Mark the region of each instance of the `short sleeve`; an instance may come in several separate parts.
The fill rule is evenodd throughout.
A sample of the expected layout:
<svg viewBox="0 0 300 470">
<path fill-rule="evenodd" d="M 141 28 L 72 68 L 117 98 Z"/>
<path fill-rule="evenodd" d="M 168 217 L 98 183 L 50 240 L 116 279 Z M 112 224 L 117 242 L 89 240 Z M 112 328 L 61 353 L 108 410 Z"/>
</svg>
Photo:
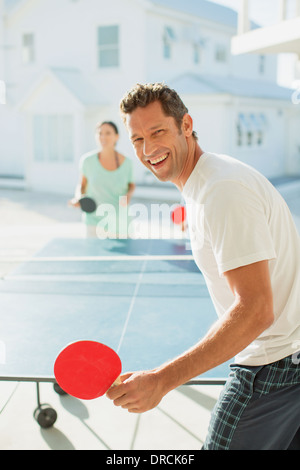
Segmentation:
<svg viewBox="0 0 300 470">
<path fill-rule="evenodd" d="M 235 182 L 223 182 L 216 185 L 210 192 L 205 205 L 204 203 L 204 215 L 205 225 L 218 268 L 219 274 L 222 275 L 227 271 L 260 261 L 277 258 L 271 232 L 268 221 L 268 212 L 267 203 L 257 194 L 250 188 Z"/>
</svg>

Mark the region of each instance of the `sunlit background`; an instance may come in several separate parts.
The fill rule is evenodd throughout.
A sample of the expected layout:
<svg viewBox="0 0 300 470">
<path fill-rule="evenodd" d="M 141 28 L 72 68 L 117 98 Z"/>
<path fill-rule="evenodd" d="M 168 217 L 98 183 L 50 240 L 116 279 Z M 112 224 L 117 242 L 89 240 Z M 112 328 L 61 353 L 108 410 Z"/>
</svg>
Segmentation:
<svg viewBox="0 0 300 470">
<path fill-rule="evenodd" d="M 121 138 L 118 148 L 134 161 L 137 185 L 156 184 L 155 180 L 136 160 L 118 112 L 119 102 L 124 93 L 137 82 L 163 81 L 178 90 L 193 116 L 202 149 L 230 154 L 254 166 L 270 178 L 300 173 L 299 108 L 292 104 L 292 88 L 297 88 L 297 56 L 293 48 L 281 55 L 279 45 L 264 52 L 261 35 L 261 50 L 248 48 L 245 53 L 233 53 L 232 39 L 237 35 L 239 22 L 238 13 L 243 2 L 239 0 L 197 1 L 162 0 L 149 2 L 85 0 L 1 0 L 0 5 L 2 16 L 0 39 L 0 79 L 6 84 L 6 104 L 0 107 L 1 131 L 0 177 L 2 185 L 10 183 L 28 189 L 71 195 L 78 178 L 78 162 L 81 155 L 95 147 L 94 130 L 96 123 L 104 119 L 114 119 L 120 128 Z M 249 0 L 249 27 L 253 29 L 263 25 L 280 25 L 280 5 L 286 3 L 286 14 L 289 19 L 297 14 L 297 1 L 267 0 Z"/>
<path fill-rule="evenodd" d="M 79 161 L 82 155 L 96 148 L 95 127 L 98 122 L 110 119 L 117 124 L 120 134 L 118 150 L 133 161 L 136 188 L 132 201 L 149 205 L 155 202 L 179 203 L 182 197 L 172 183 L 160 184 L 135 156 L 119 114 L 119 103 L 124 93 L 137 83 L 163 81 L 178 91 L 193 117 L 201 148 L 207 151 L 228 154 L 258 169 L 275 184 L 294 182 L 300 177 L 300 90 L 299 55 L 300 51 L 299 0 L 220 0 L 216 1 L 194 0 L 162 0 L 148 1 L 116 0 L 109 2 L 101 0 L 0 0 L 0 227 L 7 244 L 2 244 L 1 253 L 8 257 L 13 253 L 27 253 L 28 246 L 33 250 L 51 236 L 81 236 L 81 212 L 67 206 L 79 180 Z M 162 220 L 148 221 L 156 225 L 155 236 L 161 236 Z M 169 231 L 170 218 L 166 220 Z"/>
<path fill-rule="evenodd" d="M 171 183 L 160 183 L 137 160 L 119 114 L 119 103 L 125 92 L 137 83 L 163 81 L 178 91 L 192 116 L 201 147 L 206 151 L 228 154 L 256 168 L 271 180 L 284 197 L 300 232 L 300 0 L 4 0 L 0 0 L 0 283 L 8 285 L 16 269 L 56 238 L 71 239 L 85 237 L 80 210 L 67 205 L 79 180 L 79 161 L 82 155 L 96 148 L 95 127 L 98 122 L 112 119 L 121 131 L 117 150 L 133 161 L 136 187 L 131 206 L 142 204 L 144 217 L 137 221 L 143 238 L 183 237 L 187 242 L 190 235 L 172 224 L 168 207 L 181 203 L 181 195 Z M 88 449 L 151 448 L 198 449 L 203 441 L 211 410 L 220 389 L 189 389 L 171 394 L 160 408 L 142 417 L 120 414 L 103 401 L 86 406 L 74 401 L 64 402 L 56 397 L 56 406 L 61 417 L 58 427 L 46 432 L 39 430 L 32 418 L 34 384 L 1 383 L 0 406 L 0 449 Z M 6 361 L 6 345 L 0 331 L 0 365 Z M 151 210 L 154 204 L 166 204 L 155 218 Z M 44 383 L 43 394 L 53 401 L 53 391 Z"/>
</svg>

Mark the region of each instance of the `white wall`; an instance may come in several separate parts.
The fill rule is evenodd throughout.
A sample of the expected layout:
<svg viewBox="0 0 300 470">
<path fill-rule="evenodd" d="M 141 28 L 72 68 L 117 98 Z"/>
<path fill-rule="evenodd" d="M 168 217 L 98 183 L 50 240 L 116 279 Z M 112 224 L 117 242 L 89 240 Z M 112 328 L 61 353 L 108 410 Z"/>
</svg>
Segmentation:
<svg viewBox="0 0 300 470">
<path fill-rule="evenodd" d="M 198 134 L 199 144 L 203 150 L 210 152 L 226 153 L 254 167 L 268 177 L 275 177 L 284 174 L 286 170 L 286 161 L 289 155 L 286 143 L 291 132 L 295 133 L 298 121 L 294 121 L 293 126 L 288 133 L 288 119 L 290 106 L 279 102 L 250 99 L 235 99 L 229 96 L 202 97 L 189 95 L 183 96 L 183 100 L 188 107 L 194 122 L 194 128 Z M 239 113 L 250 114 L 265 114 L 267 124 L 264 143 L 260 146 L 254 145 L 250 147 L 237 145 L 236 132 L 236 121 Z M 294 143 L 296 139 L 294 134 L 289 141 Z M 296 168 L 294 157 L 294 168 Z"/>
<path fill-rule="evenodd" d="M 176 13 L 168 15 L 147 9 L 144 3 L 137 0 L 77 0 L 28 0 L 7 23 L 6 72 L 8 79 L 10 103 L 0 109 L 0 119 L 5 116 L 7 127 L 1 144 L 6 150 L 6 158 L 0 157 L 0 173 L 25 174 L 32 186 L 53 189 L 52 180 L 56 181 L 55 190 L 71 192 L 78 178 L 78 163 L 80 156 L 94 148 L 94 129 L 96 122 L 109 119 L 116 122 L 120 131 L 118 150 L 134 160 L 136 179 L 145 181 L 145 170 L 135 156 L 125 128 L 119 115 L 119 102 L 124 93 L 137 82 L 161 80 L 166 82 L 187 72 L 214 75 L 232 75 L 255 79 L 259 77 L 259 57 L 255 55 L 232 57 L 229 53 L 231 36 L 236 32 L 230 28 L 187 15 Z M 283 147 L 288 135 L 283 130 L 283 117 L 277 116 L 276 110 L 270 109 L 270 121 L 273 127 L 263 156 L 247 149 L 236 149 L 234 145 L 234 119 L 238 108 L 227 98 L 213 96 L 201 97 L 186 97 L 187 104 L 194 119 L 200 142 L 206 150 L 233 153 L 243 160 L 253 162 L 256 167 L 272 174 L 281 171 L 284 154 Z M 35 162 L 33 158 L 32 141 L 32 118 L 35 113 L 64 113 L 73 115 L 76 128 L 74 147 L 74 163 L 60 164 Z M 96 85 L 102 106 L 86 107 L 84 102 L 80 102 L 53 78 L 40 84 L 32 94 L 27 95 L 32 85 L 50 67 L 77 68 L 83 76 Z M 97 27 L 115 24 L 120 26 L 120 66 L 116 68 L 100 69 L 97 63 Z M 33 64 L 22 65 L 22 34 L 31 32 L 35 35 L 36 59 Z M 162 37 L 165 25 L 173 27 L 177 38 L 173 45 L 174 53 L 171 60 L 164 59 Z M 194 64 L 190 31 L 192 27 L 205 41 L 200 64 Z M 276 59 L 267 56 L 265 75 L 261 79 L 276 81 Z M 225 44 L 228 50 L 228 60 L 224 63 L 217 63 L 215 59 L 215 48 L 217 44 Z M 291 140 L 289 147 L 294 149 L 298 130 L 294 131 L 290 131 Z M 24 95 L 28 96 L 22 112 L 15 107 Z M 254 99 L 240 104 L 246 109 L 258 106 Z M 17 127 L 19 139 L 11 138 Z M 23 111 L 26 116 L 26 127 L 24 123 Z"/>
<path fill-rule="evenodd" d="M 146 54 L 148 59 L 147 64 L 147 77 L 148 81 L 162 80 L 166 81 L 187 72 L 223 76 L 230 75 L 243 78 L 261 79 L 268 81 L 276 81 L 277 65 L 277 56 L 266 55 L 264 73 L 260 73 L 260 55 L 253 55 L 231 56 L 231 37 L 236 31 L 231 28 L 211 23 L 207 21 L 185 15 L 180 16 L 176 14 L 164 15 L 152 12 L 147 19 L 147 33 Z M 165 26 L 171 27 L 177 37 L 172 44 L 172 55 L 170 59 L 164 59 L 163 54 L 163 35 Z M 195 36 L 203 38 L 204 43 L 201 51 L 201 60 L 199 64 L 195 64 L 193 60 L 193 40 Z M 217 62 L 215 56 L 217 46 L 224 46 L 227 54 L 226 62 Z"/>
<path fill-rule="evenodd" d="M 209 74 L 228 74 L 230 70 L 230 39 L 233 32 L 229 29 L 221 26 L 217 27 L 201 19 L 186 16 L 180 17 L 177 14 L 168 16 L 152 12 L 148 17 L 146 26 L 147 32 L 146 54 L 148 59 L 147 64 L 147 79 L 150 81 L 168 80 L 187 72 L 202 73 L 209 71 Z M 163 58 L 163 36 L 165 27 L 172 27 L 176 38 L 171 44 L 172 53 L 170 59 Z M 215 47 L 219 44 L 227 44 L 228 59 L 226 63 L 217 63 L 215 60 Z M 204 43 L 201 49 L 201 59 L 199 64 L 194 64 L 193 47 L 193 37 L 203 38 Z"/>
<path fill-rule="evenodd" d="M 26 102 L 23 106 L 22 111 L 27 116 L 26 129 L 27 138 L 24 153 L 24 157 L 26 164 L 26 179 L 29 186 L 41 190 L 46 189 L 51 191 L 64 192 L 68 192 L 73 188 L 78 177 L 74 163 L 78 158 L 81 151 L 81 141 L 82 127 L 83 123 L 81 118 L 83 111 L 81 105 L 55 80 L 49 75 L 40 85 Z M 63 115 L 66 114 L 72 116 L 74 124 L 74 138 L 73 143 L 74 161 L 64 162 L 45 161 L 41 162 L 37 161 L 34 154 L 33 141 L 33 119 L 35 115 Z"/>
<path fill-rule="evenodd" d="M 24 115 L 16 114 L 13 108 L 7 104 L 0 104 L 0 175 L 20 177 L 23 177 L 25 170 L 25 161 L 23 157 L 25 133 L 25 119 Z"/>
<path fill-rule="evenodd" d="M 300 174 L 300 104 L 295 104 L 292 109 L 287 112 L 286 137 L 285 141 L 286 145 L 286 156 L 287 154 L 286 163 L 286 170 L 288 174 Z"/>
<path fill-rule="evenodd" d="M 4 80 L 5 78 L 4 73 L 4 45 L 5 41 L 4 30 L 3 16 L 4 8 L 4 0 L 0 0 L 0 80 Z"/>
<path fill-rule="evenodd" d="M 95 147 L 94 136 L 95 125 L 98 121 L 110 119 L 116 121 L 121 133 L 120 151 L 133 158 L 133 152 L 119 115 L 119 102 L 124 93 L 137 81 L 145 81 L 144 64 L 147 60 L 144 53 L 145 44 L 144 11 L 136 0 L 113 0 L 109 2 L 90 0 L 88 9 L 86 1 L 71 2 L 70 0 L 32 0 L 13 17 L 8 22 L 8 42 L 10 48 L 7 54 L 7 72 L 10 88 L 11 112 L 7 112 L 9 104 L 4 112 L 7 125 L 13 134 L 15 127 L 19 129 L 20 139 L 10 139 L 8 132 L 3 135 L 2 144 L 11 158 L 0 159 L 0 174 L 10 174 L 17 175 L 26 173 L 30 185 L 41 186 L 47 174 L 52 175 L 52 167 L 34 162 L 31 151 L 24 144 L 21 134 L 27 133 L 30 127 L 20 126 L 20 119 L 24 121 L 23 111 L 14 107 L 40 78 L 49 67 L 75 68 L 98 86 L 99 94 L 104 103 L 109 103 L 109 107 L 101 106 L 92 112 L 86 111 L 87 119 L 78 131 L 81 144 L 75 157 L 71 180 L 78 170 L 77 165 L 80 155 Z M 53 82 L 45 84 L 26 101 L 26 113 L 30 115 L 37 113 L 74 113 L 74 97 Z M 120 28 L 120 66 L 116 68 L 100 69 L 97 62 L 97 28 L 102 25 L 118 24 Z M 26 65 L 22 64 L 22 34 L 32 32 L 35 36 L 35 63 Z M 61 172 L 57 171 L 57 188 L 64 186 L 59 181 L 59 174 L 65 172 L 67 168 L 61 168 Z M 16 171 L 15 160 L 21 163 Z"/>
<path fill-rule="evenodd" d="M 193 119 L 194 129 L 197 132 L 199 145 L 204 151 L 220 153 L 224 153 L 226 145 L 225 145 L 228 126 L 228 122 L 226 114 L 226 108 L 225 104 L 226 100 L 218 97 L 201 97 L 194 95 L 182 95 L 182 99 L 188 108 L 189 112 Z"/>
<path fill-rule="evenodd" d="M 95 0 L 72 2 L 68 0 L 30 0 L 27 8 L 8 22 L 8 40 L 12 47 L 11 51 L 8 56 L 8 74 L 13 82 L 18 82 L 18 88 L 23 91 L 39 71 L 51 67 L 77 68 L 90 77 L 99 80 L 100 89 L 104 97 L 110 95 L 113 88 L 117 96 L 132 83 L 132 77 L 135 76 L 137 80 L 143 80 L 144 53 L 144 27 L 143 10 L 137 7 L 138 3 L 133 0 L 110 0 L 110 2 Z M 97 62 L 97 29 L 99 25 L 120 25 L 121 61 L 121 66 L 115 69 L 99 69 Z M 21 60 L 21 44 L 22 34 L 34 32 L 36 47 L 36 58 L 35 63 L 24 66 Z"/>
<path fill-rule="evenodd" d="M 261 146 L 239 147 L 233 142 L 232 152 L 233 156 L 252 166 L 265 175 L 270 178 L 282 175 L 285 171 L 285 165 L 286 151 L 285 147 L 286 135 L 286 103 L 258 100 L 240 99 L 238 102 L 238 110 L 246 115 L 253 114 L 257 115 L 263 113 L 266 119 L 266 125 L 264 138 L 264 142 Z"/>
</svg>

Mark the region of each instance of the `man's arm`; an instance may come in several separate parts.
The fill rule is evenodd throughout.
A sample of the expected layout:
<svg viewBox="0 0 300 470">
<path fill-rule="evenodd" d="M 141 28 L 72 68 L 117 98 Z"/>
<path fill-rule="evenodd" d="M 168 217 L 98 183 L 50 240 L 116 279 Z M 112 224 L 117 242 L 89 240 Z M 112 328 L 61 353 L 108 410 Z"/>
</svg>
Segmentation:
<svg viewBox="0 0 300 470">
<path fill-rule="evenodd" d="M 235 297 L 235 301 L 231 307 L 213 326 L 202 340 L 189 350 L 180 356 L 154 370 L 122 375 L 123 384 L 112 388 L 107 393 L 108 398 L 114 400 L 114 405 L 126 408 L 131 412 L 144 412 L 155 407 L 168 392 L 185 383 L 191 379 L 227 361 L 244 349 L 274 322 L 273 305 L 273 298 L 269 272 L 268 260 L 255 263 L 226 272 L 225 277 Z"/>
</svg>

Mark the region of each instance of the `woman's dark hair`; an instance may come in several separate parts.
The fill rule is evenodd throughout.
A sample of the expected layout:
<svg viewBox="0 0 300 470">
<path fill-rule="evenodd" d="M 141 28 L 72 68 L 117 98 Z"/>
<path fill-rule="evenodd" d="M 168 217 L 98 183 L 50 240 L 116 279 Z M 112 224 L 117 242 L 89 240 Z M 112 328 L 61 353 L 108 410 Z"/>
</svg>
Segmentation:
<svg viewBox="0 0 300 470">
<path fill-rule="evenodd" d="M 97 132 L 104 124 L 109 125 L 113 128 L 116 134 L 119 135 L 118 129 L 115 123 L 111 121 L 104 121 L 102 122 L 97 124 L 96 129 Z"/>
</svg>

